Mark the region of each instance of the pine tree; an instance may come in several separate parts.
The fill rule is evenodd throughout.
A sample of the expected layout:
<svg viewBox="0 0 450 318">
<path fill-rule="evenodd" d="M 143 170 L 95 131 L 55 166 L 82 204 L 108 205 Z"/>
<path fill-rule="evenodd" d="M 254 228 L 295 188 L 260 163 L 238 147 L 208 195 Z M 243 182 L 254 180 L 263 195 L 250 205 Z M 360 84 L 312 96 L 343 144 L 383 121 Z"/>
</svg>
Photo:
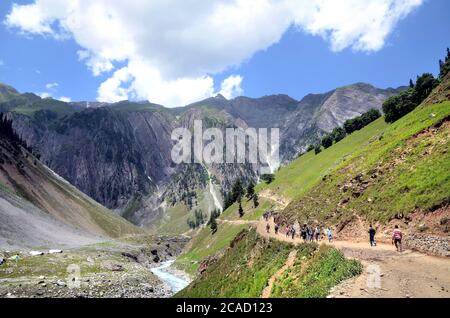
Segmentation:
<svg viewBox="0 0 450 318">
<path fill-rule="evenodd" d="M 414 88 L 414 84 L 412 79 L 410 79 L 409 83 L 409 87 L 412 88 Z"/>
<path fill-rule="evenodd" d="M 255 188 L 254 190 L 255 184 L 252 182 L 250 182 L 247 188 L 247 193 L 246 195 L 249 200 L 255 195 Z"/>
<path fill-rule="evenodd" d="M 242 218 L 244 215 L 244 210 L 243 210 L 241 202 L 239 202 L 239 208 L 238 213 L 239 211 L 239 216 Z"/>
<path fill-rule="evenodd" d="M 253 202 L 254 208 L 257 208 L 259 205 L 258 196 L 256 192 L 253 197 Z"/>
<path fill-rule="evenodd" d="M 327 135 L 322 139 L 321 143 L 325 149 L 326 149 L 332 146 L 333 142 L 333 138 L 329 135 Z"/>
<path fill-rule="evenodd" d="M 447 49 L 447 54 L 444 61 L 440 60 L 439 63 L 440 70 L 439 77 L 441 80 L 449 73 L 450 69 L 450 50 L 448 47 Z"/>
<path fill-rule="evenodd" d="M 217 231 L 218 227 L 217 222 L 215 218 L 212 218 L 210 222 L 208 223 L 210 223 L 210 227 L 212 234 L 215 234 Z"/>
<path fill-rule="evenodd" d="M 244 195 L 245 195 L 245 191 L 242 184 L 241 180 L 238 178 L 235 182 L 233 186 L 232 193 L 232 201 L 233 203 L 241 200 Z"/>
</svg>

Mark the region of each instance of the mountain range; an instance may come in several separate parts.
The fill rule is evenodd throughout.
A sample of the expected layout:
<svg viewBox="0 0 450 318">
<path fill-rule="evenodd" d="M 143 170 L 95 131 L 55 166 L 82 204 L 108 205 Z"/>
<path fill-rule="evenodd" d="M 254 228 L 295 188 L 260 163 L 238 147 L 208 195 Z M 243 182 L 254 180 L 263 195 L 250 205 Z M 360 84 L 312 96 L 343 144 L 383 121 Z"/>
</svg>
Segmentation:
<svg viewBox="0 0 450 318">
<path fill-rule="evenodd" d="M 171 159 L 172 140 L 171 133 L 174 128 L 181 127 L 193 129 L 194 120 L 202 119 L 204 127 L 280 128 L 280 159 L 283 164 L 290 162 L 334 128 L 372 108 L 381 109 L 382 104 L 387 98 L 400 92 L 404 87 L 380 89 L 364 83 L 356 83 L 321 94 L 309 94 L 299 101 L 285 95 L 272 95 L 259 98 L 239 97 L 229 100 L 220 95 L 184 107 L 170 108 L 148 102 L 123 101 L 118 103 L 76 102 L 67 103 L 29 93 L 22 94 L 10 86 L 0 84 L 0 110 L 13 120 L 13 127 L 25 142 L 33 147 L 33 151 L 47 166 L 88 196 L 138 225 L 159 228 L 170 219 L 181 215 L 180 224 L 197 208 L 208 211 L 219 208 L 224 192 L 229 190 L 237 176 L 247 182 L 258 179 L 258 170 L 250 164 L 175 165 Z M 179 232 L 185 231 L 185 227 L 181 226 Z"/>
</svg>

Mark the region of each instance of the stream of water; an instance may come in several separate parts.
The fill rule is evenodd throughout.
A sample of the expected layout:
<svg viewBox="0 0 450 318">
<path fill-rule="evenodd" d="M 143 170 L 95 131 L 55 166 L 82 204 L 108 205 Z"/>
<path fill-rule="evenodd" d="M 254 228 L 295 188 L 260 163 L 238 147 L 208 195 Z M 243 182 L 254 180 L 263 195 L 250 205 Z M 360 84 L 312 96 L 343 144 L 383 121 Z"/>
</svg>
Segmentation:
<svg viewBox="0 0 450 318">
<path fill-rule="evenodd" d="M 154 274 L 170 288 L 172 295 L 175 294 L 186 287 L 190 282 L 185 278 L 167 271 L 168 268 L 173 264 L 174 260 L 169 260 L 171 261 L 166 261 L 161 263 L 159 267 L 152 268 L 151 271 Z"/>
<path fill-rule="evenodd" d="M 218 196 L 212 182 L 211 178 L 210 177 L 209 186 L 210 193 L 213 199 L 214 203 L 216 209 L 219 209 L 219 211 L 222 211 L 222 206 L 218 198 Z"/>
</svg>

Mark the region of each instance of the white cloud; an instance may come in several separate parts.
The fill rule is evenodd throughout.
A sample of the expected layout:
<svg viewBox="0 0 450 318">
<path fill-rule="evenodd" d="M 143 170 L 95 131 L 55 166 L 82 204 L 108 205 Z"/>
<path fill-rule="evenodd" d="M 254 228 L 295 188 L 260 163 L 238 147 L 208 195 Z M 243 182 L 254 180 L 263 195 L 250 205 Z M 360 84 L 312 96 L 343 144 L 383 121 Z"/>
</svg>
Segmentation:
<svg viewBox="0 0 450 318">
<path fill-rule="evenodd" d="M 380 50 L 400 19 L 404 18 L 415 8 L 421 5 L 424 0 L 260 0 L 217 0 L 213 1 L 195 0 L 155 0 L 151 1 L 141 0 L 118 1 L 104 0 L 37 0 L 27 5 L 14 5 L 4 21 L 7 26 L 18 29 L 25 34 L 37 34 L 63 39 L 71 35 L 81 48 L 77 54 L 95 76 L 108 72 L 114 72 L 98 89 L 98 99 L 112 101 L 128 98 L 147 99 L 170 106 L 185 104 L 196 99 L 214 95 L 214 83 L 211 76 L 246 61 L 256 52 L 266 49 L 278 41 L 290 26 L 294 25 L 302 32 L 323 37 L 334 52 L 350 48 L 356 51 L 368 52 Z M 233 80 L 229 79 L 222 89 L 232 95 L 242 93 L 240 83 L 234 86 L 236 91 L 226 91 L 227 84 L 233 86 Z M 118 63 L 123 65 L 118 69 L 114 66 Z"/>
<path fill-rule="evenodd" d="M 66 103 L 71 102 L 71 99 L 72 98 L 63 96 L 59 97 L 53 97 L 51 93 L 47 92 L 40 92 L 42 93 L 37 93 L 37 95 L 44 99 L 46 98 L 50 98 L 58 100 Z"/>
<path fill-rule="evenodd" d="M 49 90 L 55 89 L 55 88 L 59 86 L 59 84 L 55 82 L 54 83 L 50 83 L 46 84 L 46 88 Z"/>
<path fill-rule="evenodd" d="M 225 98 L 229 99 L 242 95 L 243 91 L 241 87 L 242 80 L 243 80 L 242 76 L 236 75 L 238 76 L 231 76 L 227 78 L 222 82 L 221 89 L 219 93 L 225 97 Z"/>
<path fill-rule="evenodd" d="M 62 96 L 55 99 L 68 103 L 71 102 L 71 98 L 69 97 Z"/>
<path fill-rule="evenodd" d="M 40 92 L 42 93 L 38 93 L 36 94 L 42 98 L 50 98 L 52 97 L 50 93 L 46 92 Z"/>
</svg>

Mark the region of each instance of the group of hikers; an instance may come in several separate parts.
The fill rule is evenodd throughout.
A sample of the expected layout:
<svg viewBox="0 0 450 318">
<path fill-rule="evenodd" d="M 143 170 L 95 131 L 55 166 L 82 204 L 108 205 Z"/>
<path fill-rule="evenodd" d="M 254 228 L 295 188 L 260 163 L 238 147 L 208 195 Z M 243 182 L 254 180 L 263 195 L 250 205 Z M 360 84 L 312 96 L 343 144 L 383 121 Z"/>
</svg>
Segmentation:
<svg viewBox="0 0 450 318">
<path fill-rule="evenodd" d="M 295 239 L 297 233 L 300 238 L 302 238 L 304 242 L 309 242 L 316 241 L 318 242 L 325 238 L 327 238 L 330 243 L 333 238 L 333 233 L 331 227 L 326 227 L 326 228 L 318 226 L 315 227 L 305 224 L 297 230 L 294 226 L 287 225 L 283 231 L 287 238 Z M 275 222 L 274 227 L 274 231 L 276 235 L 278 235 L 280 228 L 279 224 Z M 267 233 L 270 233 L 270 225 L 271 224 L 267 223 L 266 228 Z M 265 217 L 267 222 L 268 218 Z"/>
<path fill-rule="evenodd" d="M 401 231 L 398 226 L 399 225 L 395 225 L 392 236 L 392 245 L 395 245 L 396 249 L 398 252 L 402 252 L 402 241 L 403 235 Z M 372 225 L 371 224 L 368 231 L 370 244 L 372 246 L 376 246 L 375 235 L 376 235 L 376 231 Z"/>
<path fill-rule="evenodd" d="M 328 242 L 332 242 L 333 238 L 333 232 L 331 227 L 311 226 L 304 224 L 298 228 L 293 225 L 286 225 L 282 231 L 286 236 L 288 238 L 295 239 L 296 235 L 303 239 L 304 242 L 311 242 L 315 241 L 318 242 L 327 237 Z M 263 214 L 263 217 L 267 223 L 266 228 L 267 233 L 270 233 L 271 227 L 269 223 L 269 219 L 273 217 L 274 219 L 274 231 L 275 235 L 278 235 L 280 231 L 280 226 L 277 220 L 277 214 L 272 211 L 268 211 Z M 398 252 L 402 252 L 402 241 L 403 235 L 397 224 L 395 227 L 392 236 L 392 245 L 396 245 L 395 246 Z M 371 224 L 368 231 L 369 236 L 369 240 L 371 247 L 376 246 L 376 239 L 375 241 L 376 230 Z"/>
</svg>

